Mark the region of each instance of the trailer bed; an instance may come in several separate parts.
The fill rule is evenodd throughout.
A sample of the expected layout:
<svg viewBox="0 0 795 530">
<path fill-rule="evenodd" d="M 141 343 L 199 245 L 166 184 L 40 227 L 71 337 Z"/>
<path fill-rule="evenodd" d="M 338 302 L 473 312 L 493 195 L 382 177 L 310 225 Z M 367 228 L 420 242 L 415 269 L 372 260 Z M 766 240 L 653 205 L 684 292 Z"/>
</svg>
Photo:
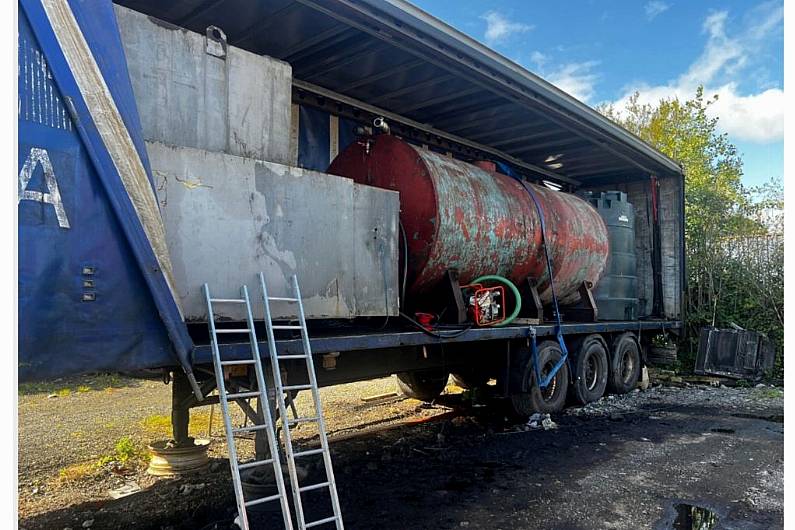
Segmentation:
<svg viewBox="0 0 795 530">
<path fill-rule="evenodd" d="M 536 325 L 514 325 L 499 327 L 472 328 L 459 334 L 455 331 L 445 331 L 440 334 L 457 335 L 444 338 L 436 337 L 422 331 L 389 331 L 373 333 L 344 334 L 332 333 L 315 335 L 310 340 L 313 353 L 318 354 L 372 350 L 374 354 L 377 350 L 435 344 L 459 343 L 490 340 L 507 340 L 531 337 L 534 332 L 537 337 L 555 336 L 555 324 L 549 323 Z M 633 331 L 639 333 L 678 329 L 682 327 L 682 321 L 668 320 L 645 320 L 641 321 L 622 321 L 579 323 L 565 323 L 561 325 L 564 336 L 571 334 L 610 333 Z M 222 360 L 237 360 L 251 357 L 251 351 L 249 342 L 220 343 Z M 193 364 L 209 364 L 213 361 L 210 344 L 197 344 L 194 350 Z M 277 340 L 277 347 L 282 354 L 302 354 L 300 338 L 286 340 Z M 260 352 L 267 352 L 267 341 L 260 341 Z"/>
</svg>

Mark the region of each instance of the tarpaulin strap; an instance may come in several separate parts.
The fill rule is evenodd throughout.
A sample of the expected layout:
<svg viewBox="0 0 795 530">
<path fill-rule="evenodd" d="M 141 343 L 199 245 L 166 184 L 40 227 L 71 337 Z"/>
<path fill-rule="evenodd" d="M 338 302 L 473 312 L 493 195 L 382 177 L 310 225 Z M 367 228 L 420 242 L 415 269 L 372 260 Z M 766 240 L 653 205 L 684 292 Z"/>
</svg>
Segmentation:
<svg viewBox="0 0 795 530">
<path fill-rule="evenodd" d="M 651 176 L 650 181 L 652 209 L 653 219 L 654 223 L 657 223 L 658 219 L 658 201 L 657 197 L 658 191 L 658 184 L 656 176 Z"/>
<path fill-rule="evenodd" d="M 531 340 L 531 351 L 536 379 L 542 389 L 547 387 L 560 369 L 568 361 L 568 351 L 563 337 L 559 307 L 554 287 L 552 261 L 547 247 L 545 220 L 542 209 L 536 195 L 530 186 L 508 166 L 501 162 L 495 162 L 501 172 L 517 180 L 530 196 L 534 204 L 540 220 L 542 240 L 547 267 L 555 317 L 555 333 L 562 352 L 561 358 L 542 380 L 538 360 L 536 334 L 533 329 Z"/>
</svg>

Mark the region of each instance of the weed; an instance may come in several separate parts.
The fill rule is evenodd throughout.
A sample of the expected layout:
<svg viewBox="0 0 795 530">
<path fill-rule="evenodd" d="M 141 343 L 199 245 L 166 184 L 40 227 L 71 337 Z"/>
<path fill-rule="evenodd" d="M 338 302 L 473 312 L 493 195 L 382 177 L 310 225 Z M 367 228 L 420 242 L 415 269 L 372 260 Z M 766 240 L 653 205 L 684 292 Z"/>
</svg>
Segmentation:
<svg viewBox="0 0 795 530">
<path fill-rule="evenodd" d="M 142 449 L 128 436 L 124 436 L 117 441 L 115 445 L 113 454 L 102 456 L 96 463 L 96 467 L 102 467 L 112 462 L 118 462 L 123 465 L 132 463 L 138 461 L 148 462 L 149 458 L 148 452 Z"/>
<path fill-rule="evenodd" d="M 58 390 L 54 393 L 59 397 L 67 397 L 71 395 L 71 389 L 67 388 L 63 388 Z"/>
<path fill-rule="evenodd" d="M 77 387 L 77 392 L 79 393 L 83 393 L 88 392 L 92 389 L 91 388 L 85 385 L 81 385 Z"/>
<path fill-rule="evenodd" d="M 125 463 L 129 460 L 136 457 L 139 452 L 135 444 L 130 437 L 126 436 L 119 439 L 116 444 L 115 447 L 116 456 L 121 463 Z"/>
</svg>

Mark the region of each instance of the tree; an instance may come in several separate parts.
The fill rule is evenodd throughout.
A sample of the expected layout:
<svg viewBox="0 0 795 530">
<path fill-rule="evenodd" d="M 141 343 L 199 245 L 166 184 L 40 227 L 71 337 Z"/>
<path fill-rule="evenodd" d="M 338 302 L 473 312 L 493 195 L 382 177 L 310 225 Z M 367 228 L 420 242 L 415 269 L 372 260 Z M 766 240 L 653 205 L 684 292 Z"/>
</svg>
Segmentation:
<svg viewBox="0 0 795 530">
<path fill-rule="evenodd" d="M 694 98 L 683 102 L 677 98 L 665 99 L 654 105 L 640 103 L 638 93 L 634 94 L 623 109 L 604 105 L 597 110 L 681 164 L 685 175 L 685 235 L 688 279 L 686 297 L 688 323 L 686 349 L 693 358 L 700 328 L 706 325 L 728 326 L 731 322 L 766 333 L 783 348 L 783 260 L 782 187 L 780 181 L 773 181 L 757 189 L 747 189 L 742 185 L 743 160 L 726 134 L 718 131 L 718 118 L 710 116 L 709 109 L 719 96 L 706 98 L 702 87 L 698 87 Z"/>
</svg>

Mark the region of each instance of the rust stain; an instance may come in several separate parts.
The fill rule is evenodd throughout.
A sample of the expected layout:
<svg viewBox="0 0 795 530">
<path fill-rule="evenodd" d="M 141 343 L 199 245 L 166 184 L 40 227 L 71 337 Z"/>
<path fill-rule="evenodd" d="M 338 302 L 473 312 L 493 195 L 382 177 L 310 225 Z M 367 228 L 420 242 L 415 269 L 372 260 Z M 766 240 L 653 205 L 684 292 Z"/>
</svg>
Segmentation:
<svg viewBox="0 0 795 530">
<path fill-rule="evenodd" d="M 410 145 L 392 136 L 381 135 L 371 143 L 369 156 L 362 156 L 362 146 L 354 143 L 332 163 L 329 172 L 359 180 L 366 174 L 373 185 L 400 191 L 401 221 L 411 237 L 409 243 L 410 292 L 418 294 L 429 290 L 442 280 L 447 269 L 458 268 L 461 281 L 465 283 L 482 274 L 500 274 L 519 284 L 529 278 L 537 279 L 541 301 L 550 302 L 549 280 L 542 242 L 540 220 L 534 204 L 522 186 L 510 177 L 489 171 L 494 166 L 481 164 L 485 169 Z M 608 255 L 607 229 L 597 211 L 585 201 L 573 195 L 533 186 L 544 215 L 557 295 L 563 304 L 578 300 L 577 288 L 584 281 L 597 282 L 605 267 Z"/>
</svg>

